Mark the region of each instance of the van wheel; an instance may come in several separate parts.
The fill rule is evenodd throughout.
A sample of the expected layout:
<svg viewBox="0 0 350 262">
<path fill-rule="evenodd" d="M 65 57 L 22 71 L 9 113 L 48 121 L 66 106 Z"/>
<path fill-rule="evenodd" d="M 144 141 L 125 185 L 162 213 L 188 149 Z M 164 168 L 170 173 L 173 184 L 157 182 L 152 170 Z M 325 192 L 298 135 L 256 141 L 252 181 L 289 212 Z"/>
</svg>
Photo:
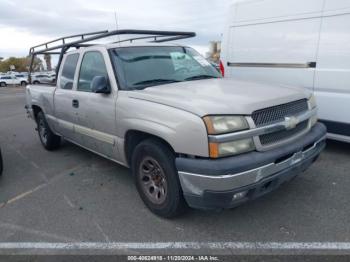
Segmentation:
<svg viewBox="0 0 350 262">
<path fill-rule="evenodd" d="M 5 82 L 1 82 L 0 85 L 0 87 L 6 87 L 6 83 Z"/>
<path fill-rule="evenodd" d="M 24 81 L 22 81 L 21 84 L 22 87 L 26 86 L 28 84 Z"/>
<path fill-rule="evenodd" d="M 136 146 L 132 156 L 131 166 L 137 188 L 141 198 L 145 204 L 152 212 L 161 217 L 170 218 L 177 216 L 184 212 L 186 208 L 186 203 L 184 199 L 175 165 L 175 157 L 169 148 L 157 139 L 148 139 Z"/>
<path fill-rule="evenodd" d="M 42 111 L 38 113 L 37 118 L 37 127 L 40 140 L 45 149 L 51 151 L 56 149 L 59 148 L 61 140 L 60 136 L 55 135 L 51 130 L 46 120 L 44 113 Z"/>
</svg>

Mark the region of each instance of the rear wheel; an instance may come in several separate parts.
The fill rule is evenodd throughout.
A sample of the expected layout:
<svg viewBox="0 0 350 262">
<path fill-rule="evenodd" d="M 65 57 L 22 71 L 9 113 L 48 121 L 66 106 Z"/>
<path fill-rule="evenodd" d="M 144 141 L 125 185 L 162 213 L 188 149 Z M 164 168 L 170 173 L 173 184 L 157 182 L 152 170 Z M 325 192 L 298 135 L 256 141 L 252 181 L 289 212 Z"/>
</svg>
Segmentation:
<svg viewBox="0 0 350 262">
<path fill-rule="evenodd" d="M 28 84 L 24 81 L 22 81 L 21 84 L 22 87 L 26 86 Z"/>
<path fill-rule="evenodd" d="M 0 87 L 6 87 L 6 83 L 4 82 L 0 82 Z"/>
<path fill-rule="evenodd" d="M 38 81 L 34 81 L 33 84 L 36 84 L 34 85 L 41 83 Z"/>
<path fill-rule="evenodd" d="M 181 188 L 175 164 L 175 157 L 172 151 L 162 142 L 156 139 L 149 139 L 140 143 L 135 149 L 132 158 L 132 170 L 138 191 L 143 201 L 150 210 L 157 215 L 168 218 L 177 216 L 185 211 L 186 205 Z"/>
<path fill-rule="evenodd" d="M 45 117 L 44 113 L 42 111 L 38 113 L 37 118 L 37 127 L 40 140 L 45 149 L 51 151 L 56 149 L 60 147 L 61 138 L 53 133 L 48 124 Z"/>
</svg>

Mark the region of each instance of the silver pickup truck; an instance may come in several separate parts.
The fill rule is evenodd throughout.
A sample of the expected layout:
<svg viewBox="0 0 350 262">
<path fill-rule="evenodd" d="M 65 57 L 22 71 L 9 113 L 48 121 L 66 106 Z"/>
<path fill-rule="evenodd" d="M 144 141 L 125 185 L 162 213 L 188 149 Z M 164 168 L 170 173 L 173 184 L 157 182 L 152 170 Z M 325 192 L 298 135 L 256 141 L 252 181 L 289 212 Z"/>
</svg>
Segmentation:
<svg viewBox="0 0 350 262">
<path fill-rule="evenodd" d="M 305 90 L 290 87 L 286 88 L 258 83 L 229 80 L 222 78 L 218 71 L 192 48 L 168 43 L 123 43 L 85 46 L 62 55 L 62 65 L 58 68 L 57 85 L 28 85 L 26 89 L 27 112 L 36 122 L 40 141 L 47 150 L 58 149 L 62 138 L 98 154 L 131 169 L 140 196 L 149 209 L 159 216 L 172 217 L 181 213 L 187 206 L 204 209 L 217 209 L 230 208 L 270 192 L 308 168 L 317 158 L 325 146 L 326 127 L 317 122 L 317 109 L 314 97 Z"/>
</svg>

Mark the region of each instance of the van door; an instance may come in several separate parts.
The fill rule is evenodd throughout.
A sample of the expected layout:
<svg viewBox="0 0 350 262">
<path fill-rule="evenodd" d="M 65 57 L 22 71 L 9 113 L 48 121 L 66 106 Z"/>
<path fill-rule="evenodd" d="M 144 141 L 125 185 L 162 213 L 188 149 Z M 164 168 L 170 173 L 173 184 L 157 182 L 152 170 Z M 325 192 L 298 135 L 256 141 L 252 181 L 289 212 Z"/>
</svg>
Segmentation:
<svg viewBox="0 0 350 262">
<path fill-rule="evenodd" d="M 223 42 L 225 75 L 233 78 L 259 82 L 263 81 L 266 82 L 282 84 L 305 87 L 312 90 L 320 26 L 321 22 L 322 5 L 322 1 L 316 0 L 309 1 L 297 0 L 285 0 L 283 1 L 271 0 L 265 1 L 246 1 L 237 3 L 231 11 L 232 18 Z"/>
<path fill-rule="evenodd" d="M 322 23 L 318 56 L 317 67 L 315 78 L 314 90 L 317 100 L 319 108 L 319 117 L 327 126 L 329 133 L 347 136 L 350 136 L 350 70 L 350 36 L 349 32 L 350 18 L 350 1 L 331 0 L 327 2 Z"/>
<path fill-rule="evenodd" d="M 66 55 L 65 59 L 63 62 L 63 67 L 59 76 L 54 96 L 54 109 L 56 121 L 55 128 L 59 134 L 66 138 L 75 142 L 74 126 L 77 110 L 73 102 L 76 100 L 76 93 L 73 89 L 75 83 L 74 78 L 79 58 L 79 53 L 72 54 Z"/>
<path fill-rule="evenodd" d="M 78 143 L 85 147 L 110 158 L 116 159 L 118 154 L 117 150 L 115 133 L 116 131 L 116 93 L 113 89 L 110 94 L 103 94 L 93 93 L 91 89 L 91 82 L 95 76 L 103 76 L 107 78 L 110 85 L 110 79 L 108 74 L 104 55 L 99 51 L 86 51 L 83 56 L 80 67 L 77 86 L 77 97 L 78 109 L 76 119 L 75 131 L 78 138 Z"/>
</svg>

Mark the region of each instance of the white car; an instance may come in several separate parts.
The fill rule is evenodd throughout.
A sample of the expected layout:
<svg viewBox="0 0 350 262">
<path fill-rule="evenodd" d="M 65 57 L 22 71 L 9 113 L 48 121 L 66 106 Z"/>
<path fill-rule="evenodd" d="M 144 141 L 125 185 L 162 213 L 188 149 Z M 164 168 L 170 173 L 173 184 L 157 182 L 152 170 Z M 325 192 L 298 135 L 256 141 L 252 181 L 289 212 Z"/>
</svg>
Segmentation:
<svg viewBox="0 0 350 262">
<path fill-rule="evenodd" d="M 34 74 L 36 75 L 32 75 L 32 83 L 35 84 L 41 84 L 45 83 L 43 84 L 53 83 L 55 80 L 55 78 L 49 75 L 45 74 Z"/>
<path fill-rule="evenodd" d="M 223 39 L 221 59 L 225 69 L 226 77 L 237 79 L 304 87 L 314 92 L 319 108 L 319 115 L 320 121 L 327 125 L 328 133 L 328 138 L 343 141 L 350 142 L 350 79 L 349 75 L 350 69 L 350 1 L 344 0 L 315 0 L 311 1 L 295 0 L 253 0 L 242 2 L 236 2 L 230 10 L 229 21 L 226 27 Z"/>
<path fill-rule="evenodd" d="M 27 83 L 27 79 L 22 77 L 18 77 L 14 75 L 3 75 L 1 76 L 0 77 L 0 87 L 6 87 L 8 85 L 17 85 L 26 86 L 28 82 Z"/>
</svg>

